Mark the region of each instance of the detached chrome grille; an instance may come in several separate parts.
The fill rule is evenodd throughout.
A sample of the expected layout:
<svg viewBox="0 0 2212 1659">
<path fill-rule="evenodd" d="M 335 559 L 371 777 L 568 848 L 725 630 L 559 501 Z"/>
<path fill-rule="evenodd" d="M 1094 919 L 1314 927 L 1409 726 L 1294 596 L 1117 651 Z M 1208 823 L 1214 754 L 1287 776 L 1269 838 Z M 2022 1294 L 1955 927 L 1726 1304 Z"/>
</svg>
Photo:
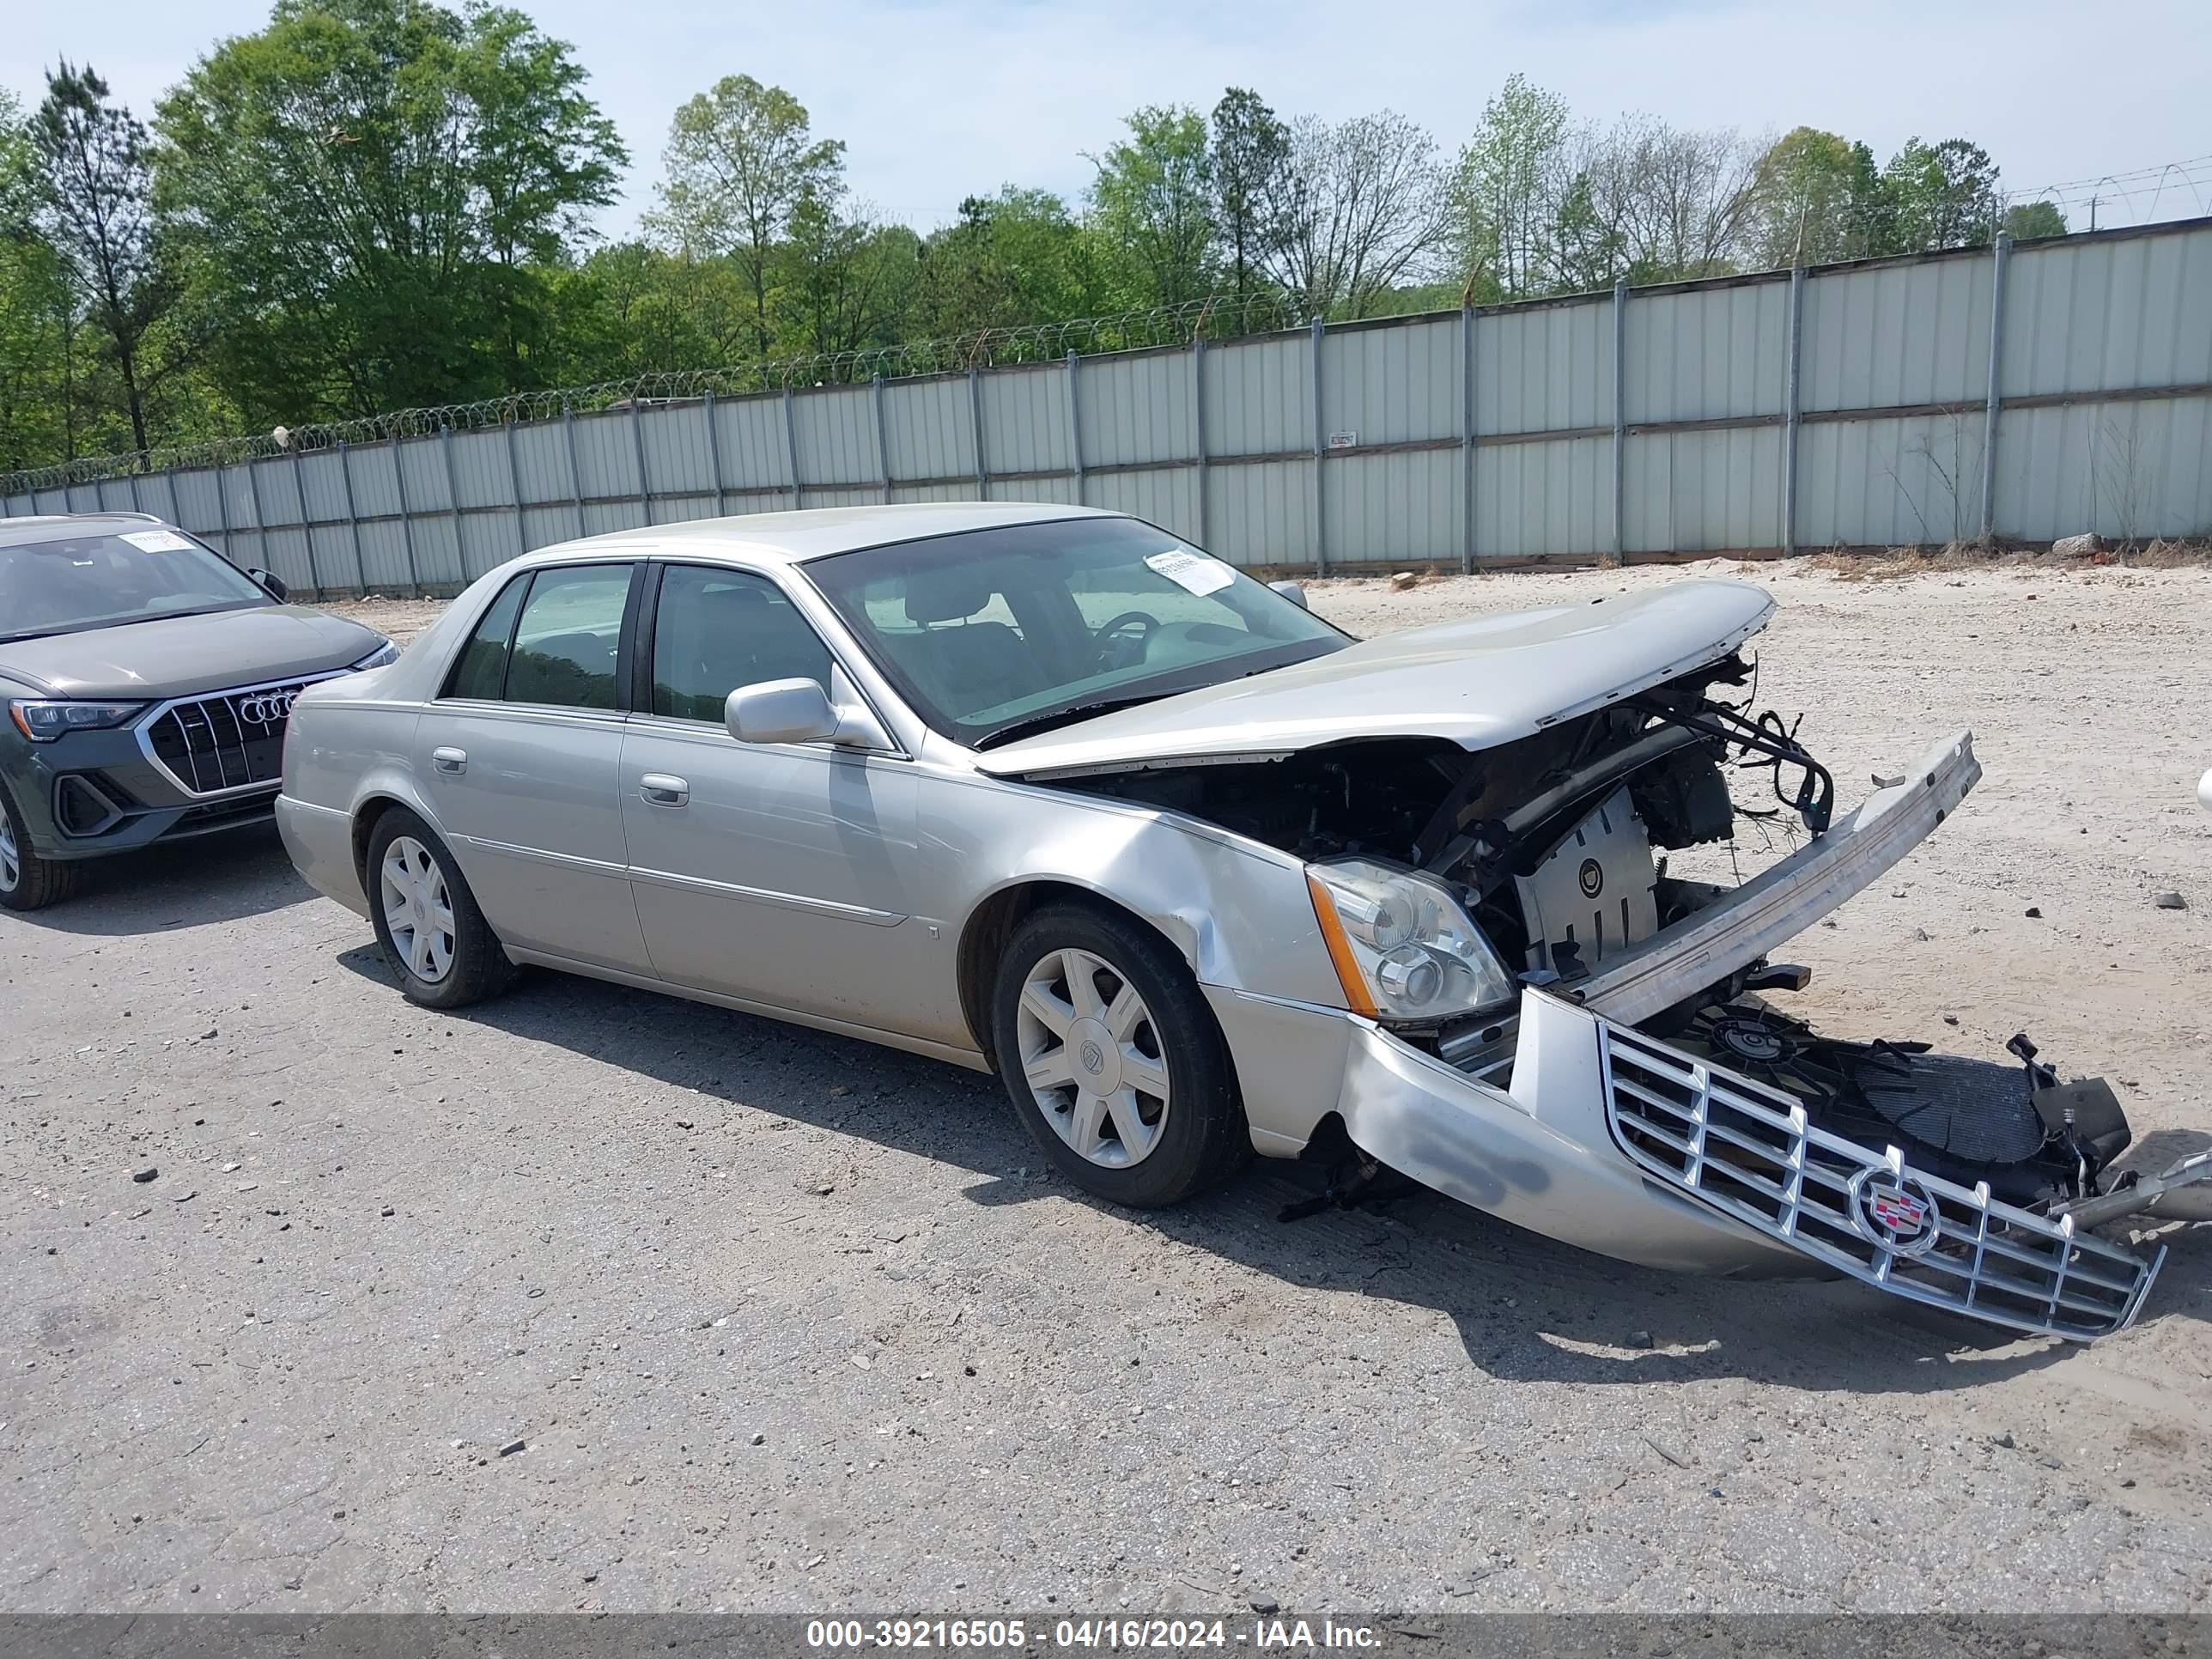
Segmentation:
<svg viewBox="0 0 2212 1659">
<path fill-rule="evenodd" d="M 137 729 L 141 747 L 156 767 L 188 795 L 203 799 L 274 788 L 281 781 L 283 744 L 293 700 L 310 684 L 337 676 L 325 673 L 280 682 L 232 689 L 164 702 L 140 721 Z"/>
<path fill-rule="evenodd" d="M 1626 1154 L 1662 1183 L 1849 1276 L 1913 1300 L 2015 1329 L 2086 1341 L 2123 1328 L 2136 1317 L 2164 1258 L 2164 1249 L 2148 1260 L 2074 1229 L 2070 1217 L 2051 1219 L 1993 1199 L 1985 1182 L 1969 1189 L 1909 1167 L 1893 1146 L 1886 1158 L 1809 1124 L 1802 1104 L 1782 1092 L 1705 1064 L 1601 1018 L 1598 1023 L 1609 1130 Z"/>
</svg>

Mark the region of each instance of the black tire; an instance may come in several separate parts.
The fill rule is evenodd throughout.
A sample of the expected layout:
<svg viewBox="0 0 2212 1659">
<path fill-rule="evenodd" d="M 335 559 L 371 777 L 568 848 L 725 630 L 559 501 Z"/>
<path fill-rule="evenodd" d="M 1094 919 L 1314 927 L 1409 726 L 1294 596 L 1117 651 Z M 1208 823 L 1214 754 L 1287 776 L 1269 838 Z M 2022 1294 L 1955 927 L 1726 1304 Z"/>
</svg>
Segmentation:
<svg viewBox="0 0 2212 1659">
<path fill-rule="evenodd" d="M 19 912 L 35 911 L 63 901 L 76 891 L 82 872 L 80 862 L 45 858 L 33 848 L 25 823 L 7 791 L 0 787 L 0 817 L 3 817 L 14 856 L 0 865 L 0 908 Z M 10 864 L 15 871 L 11 880 L 7 871 Z"/>
<path fill-rule="evenodd" d="M 1015 1112 L 1056 1169 L 1076 1186 L 1115 1203 L 1143 1209 L 1169 1206 L 1221 1183 L 1251 1152 L 1250 1135 L 1234 1066 L 1223 1036 L 1188 966 L 1156 933 L 1130 915 L 1107 907 L 1060 902 L 1035 911 L 1017 927 L 998 965 L 992 1009 L 996 1065 Z M 1137 1163 L 1109 1168 L 1079 1153 L 1055 1127 L 1024 1074 L 1021 1015 L 1023 992 L 1033 970 L 1067 949 L 1099 957 L 1110 975 L 1101 985 L 1124 979 L 1143 1001 L 1150 1041 L 1167 1074 L 1168 1098 L 1157 1139 Z"/>
<path fill-rule="evenodd" d="M 493 997 L 511 985 L 517 971 L 479 907 L 447 848 L 418 816 L 404 808 L 391 807 L 377 819 L 369 835 L 364 884 L 378 941 L 404 996 L 421 1006 L 442 1009 L 459 1008 Z M 416 972 L 396 943 L 383 900 L 381 871 L 392 843 L 403 836 L 410 837 L 427 853 L 444 885 L 454 925 L 450 964 L 442 975 L 428 978 Z"/>
</svg>

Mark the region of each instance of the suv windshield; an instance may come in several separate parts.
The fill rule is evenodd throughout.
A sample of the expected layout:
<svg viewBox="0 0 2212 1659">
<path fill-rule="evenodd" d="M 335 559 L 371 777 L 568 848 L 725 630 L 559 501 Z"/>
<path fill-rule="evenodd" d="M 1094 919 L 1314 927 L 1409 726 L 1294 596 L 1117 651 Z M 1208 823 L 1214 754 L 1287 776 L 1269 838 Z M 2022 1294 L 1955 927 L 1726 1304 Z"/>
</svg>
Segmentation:
<svg viewBox="0 0 2212 1659">
<path fill-rule="evenodd" d="M 933 728 L 969 746 L 986 746 L 1113 706 L 1152 699 L 1309 659 L 1345 647 L 1350 638 L 1251 577 L 1149 525 L 1127 518 L 1085 518 L 974 532 L 832 556 L 802 566 L 871 657 Z"/>
<path fill-rule="evenodd" d="M 19 545 L 0 545 L 0 642 L 186 614 L 231 610 L 273 603 L 267 592 L 206 547 L 174 530 L 150 524 L 143 529 L 95 533 Z"/>
</svg>

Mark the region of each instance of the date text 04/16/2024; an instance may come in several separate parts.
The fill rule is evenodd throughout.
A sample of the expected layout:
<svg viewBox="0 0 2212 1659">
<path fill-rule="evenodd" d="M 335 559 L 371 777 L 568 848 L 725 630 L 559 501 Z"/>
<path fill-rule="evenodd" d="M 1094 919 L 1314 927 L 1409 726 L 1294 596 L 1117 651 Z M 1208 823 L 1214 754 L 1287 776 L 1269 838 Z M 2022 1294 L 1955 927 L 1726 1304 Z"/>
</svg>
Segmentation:
<svg viewBox="0 0 2212 1659">
<path fill-rule="evenodd" d="M 820 1652 L 872 1649 L 1018 1650 L 1029 1648 L 1115 1651 L 1252 1649 L 1266 1650 L 1373 1650 L 1380 1646 L 1380 1633 L 1369 1626 L 1334 1621 L 1261 1617 L 1237 1624 L 1224 1619 L 1060 1618 L 1050 1623 L 1021 1619 L 809 1620 L 805 1631 L 807 1646 Z"/>
</svg>

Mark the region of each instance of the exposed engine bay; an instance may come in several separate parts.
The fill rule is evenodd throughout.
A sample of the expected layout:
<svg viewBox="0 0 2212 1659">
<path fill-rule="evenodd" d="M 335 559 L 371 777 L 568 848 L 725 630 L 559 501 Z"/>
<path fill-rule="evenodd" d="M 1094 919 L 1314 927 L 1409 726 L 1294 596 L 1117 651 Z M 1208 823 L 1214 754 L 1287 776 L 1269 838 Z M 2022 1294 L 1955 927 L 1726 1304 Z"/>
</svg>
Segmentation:
<svg viewBox="0 0 2212 1659">
<path fill-rule="evenodd" d="M 1755 671 L 1734 655 L 1609 708 L 1558 723 L 1529 738 L 1474 754 L 1439 739 L 1383 738 L 1304 751 L 1279 759 L 1169 766 L 1085 779 L 1073 786 L 1187 813 L 1313 860 L 1364 855 L 1422 871 L 1443 881 L 1507 961 L 1522 965 L 1528 983 L 1571 982 L 1607 957 L 1692 912 L 1725 890 L 1667 876 L 1663 851 L 1730 841 L 1739 819 L 1794 817 L 1808 834 L 1825 831 L 1833 808 L 1833 780 L 1773 713 L 1753 718 L 1714 690 L 1752 683 Z M 1739 808 L 1729 787 L 1730 771 L 1771 779 L 1773 801 Z"/>
<path fill-rule="evenodd" d="M 1571 998 L 1598 968 L 1735 892 L 1735 886 L 1670 876 L 1668 854 L 1735 842 L 1746 824 L 1765 842 L 1822 837 L 1835 815 L 1834 779 L 1797 738 L 1797 722 L 1756 708 L 1756 666 L 1733 654 L 1596 711 L 1559 720 L 1534 735 L 1475 753 L 1440 739 L 1392 738 L 1355 741 L 1273 758 L 1163 764 L 1063 783 L 1204 819 L 1314 861 L 1356 857 L 1389 862 L 1441 881 L 1523 985 Z M 1810 971 L 1759 959 L 1709 981 L 1671 988 L 1669 1005 L 1636 1021 L 1638 1030 L 1802 1102 L 1818 1127 L 1877 1153 L 1894 1147 L 1917 1168 L 2015 1205 L 2094 1218 L 2150 1207 L 2156 1177 L 2132 1205 L 2124 1197 L 2136 1176 L 2104 1176 L 2131 1135 L 2117 1097 L 2102 1080 L 2063 1080 L 2022 1033 L 2002 1060 L 1936 1054 L 1926 1042 L 1832 1040 L 1769 1005 L 1767 994 L 1803 989 Z M 1392 1021 L 1395 1034 L 1480 1079 L 1502 1083 L 1514 1065 L 1518 1018 L 1510 1006 L 1471 1016 Z M 2182 1185 L 2203 1178 L 2168 1171 Z"/>
</svg>

